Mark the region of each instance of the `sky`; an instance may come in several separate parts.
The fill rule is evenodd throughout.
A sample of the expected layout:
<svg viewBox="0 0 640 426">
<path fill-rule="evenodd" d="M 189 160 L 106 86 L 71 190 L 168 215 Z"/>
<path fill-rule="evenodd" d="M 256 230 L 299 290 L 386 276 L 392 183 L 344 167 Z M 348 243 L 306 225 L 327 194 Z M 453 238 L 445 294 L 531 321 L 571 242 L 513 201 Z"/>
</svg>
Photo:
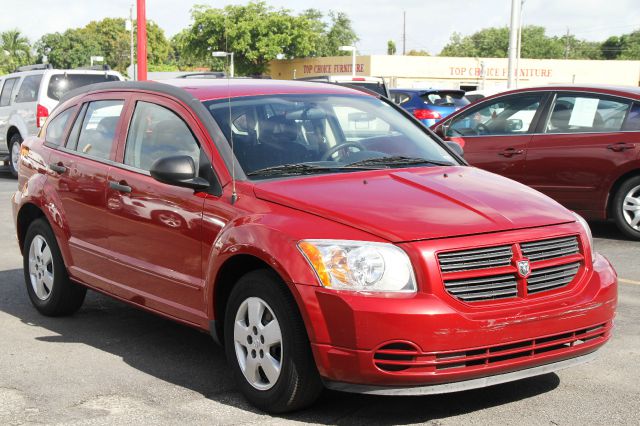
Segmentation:
<svg viewBox="0 0 640 426">
<path fill-rule="evenodd" d="M 313 7 L 325 12 L 332 10 L 345 12 L 352 19 L 354 29 L 361 40 L 356 44 L 360 54 L 386 54 L 387 40 L 395 40 L 399 54 L 402 48 L 403 11 L 406 11 L 406 50 L 425 50 L 435 55 L 445 46 L 453 32 L 469 35 L 483 28 L 495 26 L 505 26 L 509 24 L 511 0 L 350 0 L 325 0 L 321 2 L 310 0 L 283 1 L 279 0 L 267 0 L 268 4 L 277 7 L 284 7 L 297 12 Z M 612 35 L 619 35 L 640 28 L 640 0 L 525 0 L 523 8 L 523 24 L 545 26 L 549 35 L 561 35 L 569 31 L 580 39 L 603 40 Z M 83 26 L 92 20 L 99 20 L 105 17 L 128 17 L 130 7 L 134 0 L 0 0 L 3 5 L 0 15 L 0 32 L 17 27 L 33 42 L 44 34 Z M 175 0 L 146 0 L 147 19 L 153 20 L 163 28 L 169 37 L 190 24 L 190 10 L 196 3 L 220 8 L 228 4 L 243 4 L 247 1 Z"/>
</svg>

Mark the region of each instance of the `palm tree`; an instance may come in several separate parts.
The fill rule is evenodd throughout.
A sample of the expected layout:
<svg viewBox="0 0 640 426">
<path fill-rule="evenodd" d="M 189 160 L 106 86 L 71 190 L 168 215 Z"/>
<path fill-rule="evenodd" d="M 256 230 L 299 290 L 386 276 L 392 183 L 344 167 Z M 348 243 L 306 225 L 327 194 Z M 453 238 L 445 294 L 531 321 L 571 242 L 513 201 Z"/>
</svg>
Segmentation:
<svg viewBox="0 0 640 426">
<path fill-rule="evenodd" d="M 27 37 L 23 36 L 19 30 L 14 29 L 0 33 L 0 55 L 4 56 L 6 63 L 16 66 L 27 63 L 31 58 L 31 46 Z"/>
</svg>

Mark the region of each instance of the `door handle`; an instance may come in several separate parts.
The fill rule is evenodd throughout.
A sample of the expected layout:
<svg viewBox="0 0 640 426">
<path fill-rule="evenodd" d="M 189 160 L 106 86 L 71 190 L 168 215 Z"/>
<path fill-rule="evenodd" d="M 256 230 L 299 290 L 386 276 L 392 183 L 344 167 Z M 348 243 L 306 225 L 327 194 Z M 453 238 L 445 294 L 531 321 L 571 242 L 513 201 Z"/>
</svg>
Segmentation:
<svg viewBox="0 0 640 426">
<path fill-rule="evenodd" d="M 55 163 L 50 164 L 49 167 L 51 170 L 59 174 L 62 174 L 66 172 L 67 168 L 67 167 L 64 166 L 62 162 L 58 162 L 57 164 Z"/>
<path fill-rule="evenodd" d="M 607 149 L 611 150 L 615 152 L 622 152 L 626 150 L 634 149 L 635 148 L 635 144 L 631 143 L 619 142 L 620 143 L 611 144 L 607 146 Z"/>
<path fill-rule="evenodd" d="M 127 183 L 123 181 L 119 183 L 117 182 L 110 181 L 109 183 L 109 187 L 117 191 L 126 193 L 130 193 L 132 192 L 132 188 L 126 184 Z"/>
<path fill-rule="evenodd" d="M 522 149 L 508 148 L 503 151 L 497 154 L 506 157 L 511 157 L 515 155 L 520 155 L 524 153 L 524 150 Z"/>
</svg>

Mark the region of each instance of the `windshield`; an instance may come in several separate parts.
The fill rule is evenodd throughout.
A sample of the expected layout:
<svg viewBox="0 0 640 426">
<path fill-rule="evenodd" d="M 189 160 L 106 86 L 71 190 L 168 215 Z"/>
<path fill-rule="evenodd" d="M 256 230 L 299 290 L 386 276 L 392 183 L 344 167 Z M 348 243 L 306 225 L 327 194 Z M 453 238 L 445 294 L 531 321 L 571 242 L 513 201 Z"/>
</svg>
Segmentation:
<svg viewBox="0 0 640 426">
<path fill-rule="evenodd" d="M 233 137 L 235 155 L 246 174 L 252 178 L 259 178 L 314 173 L 327 173 L 377 168 L 421 166 L 459 163 L 418 125 L 407 118 L 388 104 L 374 97 L 353 95 L 326 95 L 306 94 L 302 95 L 274 95 L 217 100 L 203 102 L 229 140 Z"/>
<path fill-rule="evenodd" d="M 70 91 L 80 87 L 96 83 L 115 81 L 120 81 L 117 75 L 107 74 L 81 74 L 66 73 L 62 74 L 53 74 L 50 79 L 47 93 L 48 97 L 55 100 L 59 100 L 65 94 Z"/>
<path fill-rule="evenodd" d="M 437 92 L 429 92 L 420 96 L 425 102 L 425 103 L 438 106 L 461 107 L 468 105 L 470 103 L 468 99 L 464 96 L 466 92 L 462 91 L 439 91 Z"/>
</svg>

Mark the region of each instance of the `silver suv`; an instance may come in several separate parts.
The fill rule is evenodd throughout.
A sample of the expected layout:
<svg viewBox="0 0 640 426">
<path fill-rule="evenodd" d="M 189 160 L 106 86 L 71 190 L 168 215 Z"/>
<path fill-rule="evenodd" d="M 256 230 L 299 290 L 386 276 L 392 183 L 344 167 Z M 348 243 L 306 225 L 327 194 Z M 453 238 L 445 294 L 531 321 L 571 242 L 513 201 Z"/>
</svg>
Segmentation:
<svg viewBox="0 0 640 426">
<path fill-rule="evenodd" d="M 77 69 L 67 70 L 53 69 L 47 64 L 38 64 L 19 68 L 13 73 L 0 77 L 0 166 L 8 165 L 13 175 L 17 177 L 17 163 L 20 153 L 20 144 L 25 138 L 35 135 L 46 120 L 49 114 L 58 103 L 60 98 L 67 92 L 73 89 L 90 84 L 108 81 L 118 81 L 123 80 L 122 75 L 105 67 L 101 69 Z"/>
</svg>

